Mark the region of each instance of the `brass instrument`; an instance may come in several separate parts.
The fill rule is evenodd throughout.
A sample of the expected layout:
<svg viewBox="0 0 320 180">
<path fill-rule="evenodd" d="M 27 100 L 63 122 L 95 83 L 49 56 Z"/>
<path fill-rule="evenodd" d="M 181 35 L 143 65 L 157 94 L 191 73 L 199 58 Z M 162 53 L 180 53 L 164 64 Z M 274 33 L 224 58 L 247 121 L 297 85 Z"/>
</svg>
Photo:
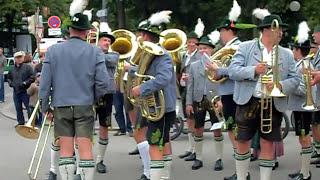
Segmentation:
<svg viewBox="0 0 320 180">
<path fill-rule="evenodd" d="M 130 57 L 137 51 L 138 45 L 136 41 L 136 36 L 131 32 L 127 30 L 121 29 L 112 32 L 112 34 L 115 38 L 114 42 L 111 46 L 111 50 L 120 54 L 115 77 L 116 81 L 120 88 L 120 92 L 124 92 L 124 84 L 123 79 L 125 72 L 125 63 L 126 59 Z"/>
<path fill-rule="evenodd" d="M 239 46 L 228 46 L 230 47 L 225 47 L 219 50 L 210 57 L 210 61 L 213 63 L 215 63 L 220 67 L 226 68 L 230 65 L 231 61 L 232 58 L 236 51 L 237 51 L 238 47 Z M 206 73 L 209 80 L 214 83 L 221 83 L 228 79 L 226 78 L 228 77 L 224 77 L 218 80 L 216 80 L 216 79 L 212 73 L 208 70 L 206 70 Z"/>
<path fill-rule="evenodd" d="M 135 106 L 139 106 L 142 116 L 146 118 L 150 121 L 156 121 L 162 118 L 165 112 L 165 102 L 164 95 L 162 89 L 149 95 L 142 97 L 133 97 L 129 91 L 128 98 Z M 149 80 L 154 78 L 153 76 L 145 74 L 155 55 L 163 55 L 164 53 L 163 49 L 159 46 L 151 42 L 146 41 L 142 42 L 140 40 L 139 47 L 142 50 L 138 50 L 139 54 L 135 55 L 136 57 L 140 57 L 139 64 L 136 72 L 135 73 L 136 77 L 130 86 L 127 87 L 131 90 L 134 87 L 144 83 Z"/>
<path fill-rule="evenodd" d="M 34 180 L 38 177 L 37 176 L 40 166 L 49 135 L 51 130 L 52 124 L 52 122 L 50 122 L 48 127 L 45 131 L 45 126 L 47 117 L 47 113 L 44 117 L 40 132 L 38 128 L 34 127 L 37 114 L 40 108 L 40 104 L 39 100 L 36 104 L 35 108 L 30 117 L 26 125 L 20 125 L 16 127 L 16 132 L 20 135 L 26 138 L 31 139 L 38 139 L 36 144 L 30 164 L 27 172 L 30 179 Z M 38 152 L 39 148 L 41 148 L 40 155 L 39 155 L 35 169 L 34 168 L 34 164 L 36 156 Z M 32 172 L 33 168 L 35 170 L 34 174 L 32 177 Z M 43 141 L 42 144 L 41 143 L 40 145 L 41 141 Z"/>
<path fill-rule="evenodd" d="M 306 99 L 305 104 L 302 105 L 302 108 L 308 111 L 314 111 L 316 108 L 313 98 L 312 91 L 311 83 L 312 77 L 311 72 L 312 70 L 310 60 L 311 60 L 311 56 L 307 56 L 306 58 L 302 60 L 302 68 L 303 78 L 306 90 Z M 305 64 L 306 63 L 308 64 Z"/>
<path fill-rule="evenodd" d="M 213 103 L 213 108 L 216 116 L 220 122 L 223 121 L 221 122 L 225 122 L 225 118 L 222 110 L 220 111 L 218 111 L 216 107 L 216 103 L 221 100 L 221 97 L 219 96 L 215 96 L 211 101 L 212 105 Z"/>
<path fill-rule="evenodd" d="M 182 30 L 178 29 L 168 29 L 166 30 L 161 32 L 160 35 L 160 40 L 159 42 L 161 46 L 169 52 L 172 58 L 174 66 L 181 63 L 181 58 L 179 54 L 179 52 L 185 45 L 187 40 L 187 36 L 186 35 Z"/>
<path fill-rule="evenodd" d="M 271 132 L 272 130 L 272 106 L 273 102 L 272 98 L 275 97 L 282 97 L 287 96 L 283 93 L 282 93 L 279 87 L 280 85 L 280 79 L 279 58 L 279 48 L 278 46 L 279 42 L 278 38 L 279 32 L 279 24 L 278 20 L 274 19 L 271 24 L 271 29 L 273 33 L 274 46 L 271 53 L 272 54 L 272 58 L 271 59 L 272 65 L 271 69 L 264 74 L 265 75 L 260 76 L 261 86 L 261 91 L 262 95 L 260 101 L 260 107 L 261 127 L 261 132 L 266 134 Z M 267 90 L 266 86 L 269 82 L 273 82 L 273 88 L 270 93 Z M 261 61 L 265 63 L 267 62 Z"/>
<path fill-rule="evenodd" d="M 99 32 L 100 32 L 99 27 L 99 23 L 95 21 L 95 22 L 92 23 L 92 26 L 93 28 L 89 30 L 88 35 L 87 33 L 87 37 L 86 39 L 87 43 L 92 44 L 96 44 L 94 45 L 98 46 Z"/>
</svg>

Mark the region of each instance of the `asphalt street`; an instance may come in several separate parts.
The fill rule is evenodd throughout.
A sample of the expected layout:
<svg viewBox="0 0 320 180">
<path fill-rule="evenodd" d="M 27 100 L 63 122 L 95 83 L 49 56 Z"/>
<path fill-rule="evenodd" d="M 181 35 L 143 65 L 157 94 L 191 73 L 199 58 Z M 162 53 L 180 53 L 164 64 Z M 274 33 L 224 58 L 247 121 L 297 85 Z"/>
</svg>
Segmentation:
<svg viewBox="0 0 320 180">
<path fill-rule="evenodd" d="M 28 180 L 27 171 L 33 151 L 35 147 L 36 141 L 23 138 L 16 133 L 14 127 L 17 122 L 13 120 L 15 114 L 10 90 L 6 88 L 6 102 L 0 104 L 0 146 L 1 150 L 0 157 L 0 180 Z M 173 151 L 173 168 L 172 170 L 173 180 L 192 180 L 196 179 L 207 180 L 222 180 L 224 176 L 232 174 L 235 170 L 235 164 L 231 154 L 233 150 L 226 134 L 224 134 L 225 139 L 224 150 L 224 170 L 219 172 L 213 170 L 213 166 L 215 161 L 214 145 L 212 133 L 205 133 L 204 150 L 203 155 L 204 167 L 196 171 L 191 170 L 192 163 L 181 160 L 177 156 L 183 152 L 187 141 L 187 136 L 183 134 L 172 143 Z M 115 132 L 110 132 L 109 144 L 104 161 L 106 162 L 108 170 L 108 174 L 96 174 L 95 179 L 98 180 L 106 179 L 111 180 L 134 180 L 141 176 L 142 169 L 141 161 L 138 156 L 129 156 L 128 152 L 135 148 L 134 140 L 128 136 L 122 136 L 116 137 L 112 135 Z M 292 131 L 284 141 L 285 145 L 285 155 L 279 159 L 279 168 L 273 171 L 272 179 L 277 180 L 287 180 L 287 173 L 292 173 L 300 168 L 300 157 L 299 152 L 300 146 Z M 42 163 L 40 169 L 38 179 L 42 180 L 46 179 L 50 164 L 50 153 L 49 149 L 52 138 L 52 134 L 47 144 Z M 259 179 L 259 171 L 258 160 L 250 164 L 251 179 L 255 180 Z M 311 170 L 313 179 L 320 179 L 320 170 L 311 165 Z"/>
</svg>

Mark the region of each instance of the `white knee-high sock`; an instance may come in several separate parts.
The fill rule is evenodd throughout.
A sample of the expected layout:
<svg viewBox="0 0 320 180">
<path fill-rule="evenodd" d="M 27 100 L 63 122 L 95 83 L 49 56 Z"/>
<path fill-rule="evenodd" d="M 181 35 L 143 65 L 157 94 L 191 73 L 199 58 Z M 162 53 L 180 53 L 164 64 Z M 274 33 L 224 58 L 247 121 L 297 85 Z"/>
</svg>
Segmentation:
<svg viewBox="0 0 320 180">
<path fill-rule="evenodd" d="M 237 180 L 246 180 L 247 175 L 249 170 L 250 156 L 250 152 L 246 152 L 248 153 L 242 154 L 235 153 L 236 167 Z"/>
<path fill-rule="evenodd" d="M 217 160 L 222 159 L 223 155 L 223 149 L 224 143 L 223 139 L 224 141 L 223 135 L 222 135 L 218 137 L 214 137 L 215 143 L 215 147 Z"/>
<path fill-rule="evenodd" d="M 164 165 L 164 161 L 160 160 L 151 160 L 150 173 L 150 180 L 161 180 L 161 176 L 163 173 Z"/>
<path fill-rule="evenodd" d="M 138 144 L 137 145 L 141 158 L 143 164 L 144 170 L 144 175 L 148 178 L 150 178 L 150 160 L 149 149 L 149 145 L 147 141 L 144 141 Z"/>
<path fill-rule="evenodd" d="M 94 179 L 95 163 L 93 159 L 91 160 L 80 160 L 79 163 L 79 171 L 80 169 L 81 180 L 92 180 Z"/>
<path fill-rule="evenodd" d="M 108 143 L 108 139 L 105 139 L 99 138 L 98 147 L 98 151 L 96 159 L 96 163 L 98 163 L 104 160 L 105 153 L 107 148 Z"/>
<path fill-rule="evenodd" d="M 161 177 L 161 180 L 167 180 L 171 179 L 171 175 L 172 157 L 171 155 L 166 155 L 163 157 L 164 161 L 164 166 L 163 173 Z"/>
<path fill-rule="evenodd" d="M 260 180 L 271 180 L 272 173 L 272 169 L 275 163 L 275 161 L 273 160 L 260 159 L 259 165 L 260 167 Z"/>
<path fill-rule="evenodd" d="M 74 146 L 75 159 L 76 169 L 76 174 L 80 174 L 80 170 L 79 165 L 80 158 L 79 153 L 78 146 L 76 143 Z"/>
<path fill-rule="evenodd" d="M 50 171 L 56 174 L 57 174 L 58 168 L 59 170 L 59 165 L 58 165 L 60 154 L 59 156 L 60 150 L 60 146 L 57 146 L 53 144 L 51 144 L 50 155 L 51 155 L 50 158 L 51 158 L 50 161 Z"/>
<path fill-rule="evenodd" d="M 202 161 L 202 157 L 203 145 L 203 136 L 199 137 L 195 136 L 194 138 L 195 142 L 195 147 L 196 159 Z"/>
<path fill-rule="evenodd" d="M 59 160 L 59 169 L 62 180 L 73 180 L 74 176 L 75 166 L 75 162 L 74 157 L 60 157 Z"/>
<path fill-rule="evenodd" d="M 310 169 L 310 165 L 311 157 L 313 150 L 312 146 L 304 148 L 302 148 L 301 155 L 301 173 L 303 174 L 304 178 L 308 178 L 310 174 L 309 175 Z"/>
<path fill-rule="evenodd" d="M 188 147 L 187 151 L 192 152 L 194 152 L 194 148 L 195 144 L 194 137 L 192 133 L 193 132 L 188 132 Z"/>
</svg>

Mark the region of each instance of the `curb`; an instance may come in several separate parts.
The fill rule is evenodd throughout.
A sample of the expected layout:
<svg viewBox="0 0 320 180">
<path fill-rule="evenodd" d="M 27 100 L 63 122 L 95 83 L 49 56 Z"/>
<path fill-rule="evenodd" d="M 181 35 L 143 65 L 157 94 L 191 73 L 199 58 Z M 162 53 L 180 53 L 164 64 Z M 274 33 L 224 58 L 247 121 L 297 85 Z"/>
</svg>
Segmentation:
<svg viewBox="0 0 320 180">
<path fill-rule="evenodd" d="M 12 120 L 16 121 L 16 118 L 11 117 L 13 116 L 7 115 L 7 114 L 2 112 L 1 110 L 0 113 L 0 114 L 5 117 Z"/>
</svg>

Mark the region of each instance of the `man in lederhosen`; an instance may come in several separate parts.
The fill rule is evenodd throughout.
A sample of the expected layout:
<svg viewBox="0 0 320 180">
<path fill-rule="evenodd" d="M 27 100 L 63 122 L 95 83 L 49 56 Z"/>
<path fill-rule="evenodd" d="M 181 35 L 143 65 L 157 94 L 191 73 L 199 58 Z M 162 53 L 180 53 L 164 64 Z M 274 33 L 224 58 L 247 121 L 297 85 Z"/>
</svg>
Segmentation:
<svg viewBox="0 0 320 180">
<path fill-rule="evenodd" d="M 260 103 L 262 95 L 262 85 L 260 77 L 266 73 L 269 65 L 273 64 L 271 56 L 275 44 L 278 44 L 282 36 L 282 28 L 287 26 L 278 15 L 258 16 L 263 18 L 262 22 L 258 27 L 261 33 L 261 38 L 241 43 L 233 58 L 228 70 L 230 78 L 235 81 L 235 86 L 233 98 L 237 105 L 236 114 L 236 120 L 237 132 L 236 130 L 237 149 L 235 154 L 237 179 L 242 180 L 247 179 L 249 169 L 250 157 L 250 141 L 258 130 L 261 144 L 260 163 L 260 180 L 271 180 L 272 168 L 274 166 L 273 141 L 281 141 L 281 134 L 280 125 L 281 127 L 282 114 L 287 108 L 287 98 L 273 98 L 273 103 L 271 104 L 272 112 L 272 123 L 271 132 L 261 132 Z M 299 84 L 299 78 L 296 73 L 292 52 L 285 48 L 278 46 L 279 63 L 277 64 L 280 70 L 280 82 L 278 86 L 281 92 L 288 95 L 294 91 Z M 271 29 L 271 22 L 276 19 L 279 23 L 279 30 L 276 35 Z M 266 86 L 267 91 L 271 92 L 275 82 L 269 82 Z M 270 111 L 270 107 L 267 109 Z"/>
<path fill-rule="evenodd" d="M 198 43 L 199 51 L 202 55 L 198 61 L 192 63 L 190 68 L 189 75 L 187 90 L 186 103 L 186 112 L 189 116 L 193 114 L 195 121 L 195 136 L 194 138 L 195 142 L 195 146 L 196 158 L 192 166 L 192 170 L 197 170 L 203 166 L 202 158 L 203 140 L 203 136 L 206 114 L 208 111 L 210 115 L 210 120 L 212 124 L 218 122 L 218 120 L 213 109 L 214 107 L 211 102 L 212 98 L 217 95 L 216 90 L 216 85 L 209 81 L 205 71 L 205 65 L 210 62 L 209 58 L 213 53 L 216 44 L 219 40 L 219 32 L 216 31 L 217 36 L 214 38 L 210 38 L 207 36 L 203 36 Z M 219 171 L 223 169 L 222 157 L 223 145 L 223 136 L 220 128 L 219 130 L 214 130 L 214 136 L 217 159 L 214 166 L 214 170 Z"/>
<path fill-rule="evenodd" d="M 191 161 L 195 160 L 195 154 L 194 149 L 195 145 L 194 138 L 194 118 L 191 116 L 187 116 L 186 111 L 186 103 L 187 85 L 189 74 L 188 74 L 190 67 L 191 63 L 192 63 L 200 59 L 200 52 L 199 54 L 197 43 L 199 42 L 199 38 L 202 36 L 204 28 L 203 22 L 199 19 L 198 18 L 198 23 L 195 28 L 195 31 L 190 32 L 187 36 L 187 48 L 186 52 L 182 55 L 182 60 L 181 64 L 180 71 L 178 74 L 179 86 L 180 90 L 181 98 L 183 113 L 184 117 L 187 118 L 188 130 L 188 145 L 186 150 L 183 154 L 179 155 L 179 158 L 184 158 L 185 161 Z"/>
<path fill-rule="evenodd" d="M 62 180 L 73 179 L 75 167 L 75 160 L 73 156 L 74 152 L 74 136 L 78 144 L 80 157 L 79 164 L 81 179 L 93 180 L 95 163 L 93 158 L 92 145 L 92 140 L 94 121 L 94 115 L 93 104 L 107 93 L 108 87 L 108 79 L 104 55 L 101 50 L 85 42 L 86 36 L 88 31 L 91 27 L 87 16 L 78 11 L 78 7 L 70 11 L 71 19 L 71 24 L 69 28 L 70 32 L 70 39 L 62 43 L 57 44 L 50 47 L 47 52 L 43 67 L 40 84 L 39 98 L 41 102 L 42 112 L 48 113 L 49 119 L 52 117 L 52 111 L 49 107 L 49 96 L 51 96 L 51 107 L 53 107 L 55 137 L 60 137 L 60 148 L 59 169 Z"/>
</svg>

